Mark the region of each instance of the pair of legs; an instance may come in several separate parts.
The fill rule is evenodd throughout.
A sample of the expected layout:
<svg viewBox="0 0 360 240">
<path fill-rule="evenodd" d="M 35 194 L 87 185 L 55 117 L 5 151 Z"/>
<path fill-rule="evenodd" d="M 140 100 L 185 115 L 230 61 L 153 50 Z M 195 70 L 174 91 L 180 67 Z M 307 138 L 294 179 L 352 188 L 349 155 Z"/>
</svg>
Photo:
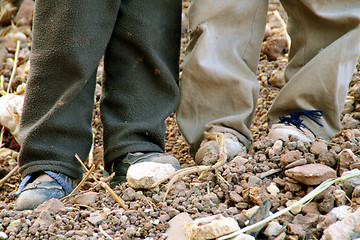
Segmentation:
<svg viewBox="0 0 360 240">
<path fill-rule="evenodd" d="M 101 115 L 104 127 L 104 154 L 105 168 L 110 171 L 118 160 L 130 153 L 139 152 L 164 153 L 165 120 L 174 110 L 178 103 L 178 56 L 179 58 L 182 1 L 167 1 L 117 0 L 85 1 L 63 0 L 52 1 L 38 0 L 35 7 L 31 64 L 31 71 L 28 79 L 20 132 L 22 145 L 19 158 L 20 170 L 23 177 L 46 171 L 52 171 L 63 174 L 73 179 L 82 179 L 83 169 L 74 154 L 79 154 L 81 159 L 86 160 L 93 142 L 91 123 L 93 114 L 94 97 L 97 69 L 100 60 L 104 55 L 104 70 L 103 93 L 101 97 Z"/>
<path fill-rule="evenodd" d="M 205 132 L 231 132 L 248 149 L 252 140 L 250 128 L 256 106 L 259 90 L 256 74 L 265 27 L 268 8 L 268 0 L 247 1 L 243 0 L 193 0 L 189 10 L 189 18 L 190 26 L 194 31 L 185 57 L 182 78 L 180 85 L 180 102 L 177 112 L 177 119 L 179 126 L 190 146 L 191 153 L 196 154 Z M 279 122 L 279 116 L 285 116 L 296 110 L 321 110 L 324 114 L 322 118 L 318 121 L 323 127 L 304 117 L 303 122 L 318 138 L 329 139 L 341 129 L 340 117 L 354 69 L 360 53 L 360 2 L 356 0 L 280 0 L 288 15 L 287 29 L 291 39 L 289 62 L 285 71 L 286 84 L 282 89 L 268 112 L 269 126 Z"/>
</svg>

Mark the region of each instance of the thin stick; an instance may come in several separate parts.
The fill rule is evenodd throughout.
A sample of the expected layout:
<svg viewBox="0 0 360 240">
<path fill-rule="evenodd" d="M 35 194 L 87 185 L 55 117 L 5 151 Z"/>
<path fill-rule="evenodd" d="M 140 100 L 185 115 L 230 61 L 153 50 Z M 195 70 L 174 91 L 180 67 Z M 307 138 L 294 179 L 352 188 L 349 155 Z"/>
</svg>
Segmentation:
<svg viewBox="0 0 360 240">
<path fill-rule="evenodd" d="M 111 240 L 113 240 L 113 238 L 106 233 L 103 229 L 101 225 L 99 225 L 99 229 L 101 234 L 102 234 L 107 238 Z"/>
<path fill-rule="evenodd" d="M 211 171 L 216 169 L 225 164 L 226 160 L 226 156 L 227 156 L 223 149 L 224 135 L 221 133 L 206 133 L 205 136 L 207 139 L 216 140 L 218 144 L 219 148 L 219 159 L 218 159 L 216 164 L 211 166 L 197 166 L 191 167 L 184 169 L 179 170 L 174 173 L 167 176 L 155 182 L 151 187 L 152 188 L 157 186 L 168 179 L 172 178 L 171 179 L 167 185 L 167 189 L 163 198 L 165 200 L 170 190 L 170 189 L 175 182 L 185 176 L 193 173 L 207 171 Z"/>
<path fill-rule="evenodd" d="M 89 177 L 91 173 L 95 170 L 95 165 L 92 165 L 90 169 L 85 176 L 81 181 L 70 194 L 62 199 L 61 200 L 65 203 L 77 192 Z"/>
<path fill-rule="evenodd" d="M 325 181 L 297 202 L 290 206 L 254 224 L 234 232 L 228 235 L 218 238 L 219 240 L 223 240 L 227 239 L 232 238 L 240 234 L 244 233 L 262 226 L 287 212 L 288 212 L 292 209 L 304 204 L 308 203 L 310 201 L 319 194 L 335 183 L 346 180 L 347 179 L 360 176 L 360 170 L 355 169 L 358 171 L 354 171 L 343 176 L 335 179 L 329 179 Z"/>
<path fill-rule="evenodd" d="M 3 142 L 5 129 L 4 126 L 2 126 L 0 134 L 0 149 L 3 145 Z"/>
<path fill-rule="evenodd" d="M 115 199 L 123 209 L 127 210 L 127 208 L 123 200 L 117 196 L 115 192 L 105 183 L 96 179 L 93 175 L 94 174 L 90 173 L 90 176 L 99 184 L 107 191 L 109 192 L 111 196 Z M 89 171 L 78 155 L 77 153 L 75 156 L 80 163 L 82 165 L 86 172 L 88 172 Z"/>
<path fill-rule="evenodd" d="M 152 210 L 154 210 L 153 203 L 145 196 L 143 196 L 143 197 L 148 204 Z"/>
<path fill-rule="evenodd" d="M 19 169 L 19 166 L 18 165 L 10 171 L 5 177 L 0 180 L 0 186 L 2 186 L 7 180 L 9 178 Z"/>
<path fill-rule="evenodd" d="M 347 100 L 351 100 L 360 101 L 360 99 L 358 99 L 352 96 L 347 96 L 346 98 Z"/>
<path fill-rule="evenodd" d="M 4 77 L 5 76 L 1 75 L 0 80 L 0 89 L 3 90 L 4 90 Z M 6 93 L 5 90 L 4 92 Z M 3 93 L 2 95 L 4 95 Z"/>
<path fill-rule="evenodd" d="M 18 40 L 17 43 L 16 51 L 15 55 L 13 68 L 11 76 L 8 84 L 7 93 L 9 93 L 11 88 L 12 82 L 15 76 L 17 68 L 18 57 L 20 48 L 20 40 Z"/>
</svg>

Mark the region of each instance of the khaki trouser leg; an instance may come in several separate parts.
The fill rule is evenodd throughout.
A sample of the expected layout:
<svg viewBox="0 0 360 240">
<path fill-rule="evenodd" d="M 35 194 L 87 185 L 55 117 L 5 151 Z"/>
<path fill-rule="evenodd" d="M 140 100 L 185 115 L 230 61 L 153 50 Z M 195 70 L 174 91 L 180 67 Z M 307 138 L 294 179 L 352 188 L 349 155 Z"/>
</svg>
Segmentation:
<svg viewBox="0 0 360 240">
<path fill-rule="evenodd" d="M 203 137 L 204 131 L 225 131 L 234 133 L 245 145 L 249 146 L 252 138 L 249 130 L 255 109 L 259 91 L 259 86 L 256 75 L 261 45 L 265 28 L 268 0 L 245 1 L 233 0 L 193 0 L 189 12 L 190 27 L 195 30 L 185 56 L 182 79 L 180 85 L 181 100 L 177 112 L 177 120 L 180 128 L 191 148 L 191 154 L 195 153 Z"/>
<path fill-rule="evenodd" d="M 340 115 L 342 111 L 355 65 L 360 53 L 360 2 L 356 0 L 290 0 L 281 1 L 289 16 L 288 31 L 292 41 L 288 65 L 285 72 L 287 83 L 274 102 L 269 112 L 270 124 L 277 123 L 279 115 L 288 115 L 290 111 L 301 109 L 306 110 L 320 110 L 324 112 L 324 118 L 320 121 L 325 127 L 320 127 L 310 120 L 304 118 L 304 123 L 320 138 L 329 139 L 340 130 Z"/>
</svg>

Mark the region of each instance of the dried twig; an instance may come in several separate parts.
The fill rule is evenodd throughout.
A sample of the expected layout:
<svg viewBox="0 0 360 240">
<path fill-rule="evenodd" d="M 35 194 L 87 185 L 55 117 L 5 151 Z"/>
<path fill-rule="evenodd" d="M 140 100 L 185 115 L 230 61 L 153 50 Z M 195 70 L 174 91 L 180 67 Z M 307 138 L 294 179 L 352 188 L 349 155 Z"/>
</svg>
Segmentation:
<svg viewBox="0 0 360 240">
<path fill-rule="evenodd" d="M 88 178 L 90 175 L 95 169 L 95 165 L 92 165 L 90 169 L 81 181 L 71 193 L 67 196 L 61 199 L 65 204 L 70 198 L 71 197 L 75 195 L 77 191 L 78 191 Z"/>
<path fill-rule="evenodd" d="M 99 225 L 99 229 L 101 234 L 102 234 L 108 239 L 113 240 L 113 238 L 106 233 L 103 229 L 101 225 Z"/>
<path fill-rule="evenodd" d="M 127 210 L 127 206 L 126 208 L 124 201 L 116 195 L 116 193 L 104 182 L 98 180 L 94 177 L 92 173 L 88 174 L 99 184 L 107 191 L 109 192 L 111 196 L 115 199 L 115 201 L 119 203 L 120 207 L 121 207 L 126 210 Z M 75 156 L 80 163 L 83 167 L 86 172 L 90 172 L 77 154 Z"/>
<path fill-rule="evenodd" d="M 222 240 L 229 239 L 241 234 L 260 227 L 282 215 L 287 212 L 288 212 L 294 208 L 296 208 L 309 202 L 316 196 L 322 192 L 335 183 L 348 179 L 360 176 L 360 170 L 356 169 L 355 169 L 341 177 L 333 179 L 329 179 L 325 181 L 305 196 L 301 199 L 292 205 L 256 223 L 227 235 L 223 236 L 217 239 Z"/>
<path fill-rule="evenodd" d="M 360 101 L 360 99 L 356 98 L 352 96 L 347 96 L 346 99 L 349 100 Z"/>
<path fill-rule="evenodd" d="M 154 210 L 154 206 L 153 208 L 154 204 L 145 196 L 143 196 L 143 200 L 144 198 L 145 200 L 148 204 L 152 210 Z"/>
<path fill-rule="evenodd" d="M 0 89 L 2 90 L 1 94 L 4 95 L 6 94 L 6 91 L 4 91 L 5 86 L 4 85 L 4 77 L 2 74 L 0 77 Z"/>
<path fill-rule="evenodd" d="M 12 82 L 14 78 L 16 73 L 17 67 L 18 58 L 20 49 L 20 40 L 18 40 L 17 43 L 16 51 L 14 59 L 14 63 L 12 73 L 8 84 L 7 93 L 9 93 L 11 88 Z"/>
<path fill-rule="evenodd" d="M 7 180 L 9 178 L 19 169 L 19 166 L 18 165 L 10 171 L 5 177 L 0 180 L 0 186 L 2 186 Z"/>
<path fill-rule="evenodd" d="M 0 149 L 3 145 L 3 143 L 5 130 L 4 126 L 2 126 L 0 134 Z"/>
<path fill-rule="evenodd" d="M 215 164 L 211 166 L 196 166 L 183 169 L 179 170 L 174 173 L 162 178 L 155 182 L 152 186 L 152 188 L 156 187 L 165 181 L 169 179 L 170 179 L 169 183 L 168 183 L 164 198 L 165 199 L 173 184 L 178 180 L 185 176 L 190 174 L 195 173 L 206 171 L 211 171 L 216 169 L 223 165 L 226 162 L 227 156 L 223 149 L 223 147 L 224 137 L 222 133 L 212 132 L 214 133 L 206 133 L 205 136 L 208 139 L 217 141 L 219 148 L 219 158 L 216 164 Z"/>
</svg>

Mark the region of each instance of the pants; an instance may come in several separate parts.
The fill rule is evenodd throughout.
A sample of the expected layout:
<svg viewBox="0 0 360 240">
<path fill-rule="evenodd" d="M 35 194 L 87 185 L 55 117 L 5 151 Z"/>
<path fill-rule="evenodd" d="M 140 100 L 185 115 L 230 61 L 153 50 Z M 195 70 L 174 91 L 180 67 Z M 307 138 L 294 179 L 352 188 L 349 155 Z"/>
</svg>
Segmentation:
<svg viewBox="0 0 360 240">
<path fill-rule="evenodd" d="M 203 137 L 204 131 L 226 131 L 235 134 L 248 148 L 252 140 L 250 129 L 259 93 L 259 86 L 256 76 L 261 46 L 264 34 L 267 14 L 268 0 L 245 1 L 241 0 L 193 0 L 189 10 L 189 27 L 195 30 L 185 56 L 182 77 L 180 84 L 180 102 L 177 112 L 178 124 L 190 146 L 192 155 L 196 152 Z M 340 118 L 355 65 L 360 54 L 360 0 L 280 0 L 288 15 L 288 32 L 291 38 L 291 45 L 288 64 L 285 70 L 285 80 L 287 84 L 282 89 L 268 112 L 269 125 L 277 123 L 280 115 L 286 115 L 295 110 L 320 110 L 324 112 L 324 118 L 320 121 L 325 127 L 321 127 L 304 118 L 304 124 L 320 138 L 329 139 L 341 129 Z"/>
<path fill-rule="evenodd" d="M 127 0 L 76 1 L 72 0 L 37 0 L 35 8 L 31 64 L 31 72 L 28 79 L 20 132 L 22 144 L 19 159 L 20 171 L 23 176 L 45 170 L 59 172 L 78 179 L 82 177 L 82 168 L 75 157 L 77 153 L 81 159 L 86 160 L 92 144 L 92 119 L 97 69 L 100 60 L 104 55 L 104 72 L 103 93 L 101 99 L 101 114 L 104 127 L 104 154 L 105 168 L 109 168 L 111 163 L 121 156 L 131 152 L 164 152 L 165 120 L 175 109 L 178 103 L 178 64 L 180 44 L 182 2 L 178 1 L 159 0 L 155 1 Z"/>
</svg>

